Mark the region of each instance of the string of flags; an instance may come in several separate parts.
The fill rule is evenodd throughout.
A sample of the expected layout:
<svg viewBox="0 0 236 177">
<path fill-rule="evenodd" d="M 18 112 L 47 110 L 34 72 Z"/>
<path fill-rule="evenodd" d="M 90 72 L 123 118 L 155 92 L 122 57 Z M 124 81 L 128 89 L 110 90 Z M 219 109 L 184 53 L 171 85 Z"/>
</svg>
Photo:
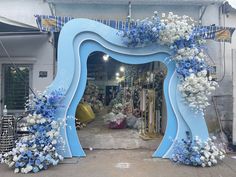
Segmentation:
<svg viewBox="0 0 236 177">
<path fill-rule="evenodd" d="M 35 15 L 36 21 L 39 29 L 43 32 L 59 32 L 66 23 L 71 20 L 75 18 L 71 17 L 62 17 L 58 16 L 40 15 Z M 225 27 L 212 25 L 210 26 L 199 26 L 195 28 L 197 28 L 208 29 L 203 31 L 205 39 L 212 39 L 216 41 L 223 42 L 231 42 L 232 36 L 235 29 L 236 28 L 229 27 Z M 102 23 L 116 29 L 121 30 L 128 27 L 130 24 L 126 21 L 113 20 L 109 20 L 93 19 L 94 20 Z"/>
</svg>

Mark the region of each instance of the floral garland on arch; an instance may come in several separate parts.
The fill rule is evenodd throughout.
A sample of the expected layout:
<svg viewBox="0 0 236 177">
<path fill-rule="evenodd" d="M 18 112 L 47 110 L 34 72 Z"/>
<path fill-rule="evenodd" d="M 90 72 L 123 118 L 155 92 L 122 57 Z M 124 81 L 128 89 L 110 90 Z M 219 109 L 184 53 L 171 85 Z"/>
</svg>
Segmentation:
<svg viewBox="0 0 236 177">
<path fill-rule="evenodd" d="M 206 41 L 205 41 L 204 37 L 208 29 L 202 28 L 196 28 L 195 21 L 191 18 L 187 16 L 182 16 L 174 15 L 171 11 L 167 16 L 164 12 L 161 18 L 159 17 L 157 12 L 154 12 L 154 16 L 151 18 L 147 18 L 143 20 L 135 20 L 130 19 L 130 27 L 119 32 L 119 35 L 123 37 L 125 44 L 129 47 L 140 47 L 148 45 L 152 43 L 156 43 L 161 45 L 165 45 L 169 46 L 173 53 L 170 59 L 176 62 L 176 70 L 180 78 L 180 83 L 178 87 L 183 97 L 190 107 L 197 112 L 203 112 L 209 104 L 208 96 L 215 90 L 218 85 L 217 82 L 213 81 L 211 76 L 209 76 L 209 72 L 211 72 L 212 68 L 207 61 L 208 57 L 204 54 L 204 50 Z"/>
<path fill-rule="evenodd" d="M 15 147 L 9 152 L 4 154 L 0 154 L 0 162 L 7 164 L 11 168 L 15 168 L 14 173 L 26 173 L 33 172 L 35 173 L 46 169 L 50 166 L 54 166 L 63 160 L 63 156 L 59 154 L 58 149 L 62 148 L 63 151 L 64 142 L 60 134 L 60 124 L 64 122 L 57 121 L 54 115 L 57 109 L 61 107 L 60 100 L 64 97 L 63 90 L 59 89 L 50 93 L 49 95 L 45 94 L 38 93 L 37 97 L 31 95 L 29 100 L 27 101 L 26 106 L 27 111 L 29 114 L 26 118 L 29 135 L 23 137 L 18 139 Z"/>
</svg>

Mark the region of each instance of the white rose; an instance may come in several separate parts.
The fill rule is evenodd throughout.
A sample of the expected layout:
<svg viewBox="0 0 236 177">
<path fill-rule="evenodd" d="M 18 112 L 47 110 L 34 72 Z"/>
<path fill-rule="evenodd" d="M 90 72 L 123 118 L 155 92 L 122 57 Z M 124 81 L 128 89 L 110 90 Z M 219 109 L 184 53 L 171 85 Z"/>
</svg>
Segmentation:
<svg viewBox="0 0 236 177">
<path fill-rule="evenodd" d="M 208 162 L 208 166 L 211 166 L 213 164 L 210 162 Z"/>
<path fill-rule="evenodd" d="M 19 168 L 15 168 L 14 173 L 19 173 Z"/>
<path fill-rule="evenodd" d="M 201 155 L 200 160 L 204 161 L 206 159 L 204 158 L 206 157 L 202 156 Z"/>
<path fill-rule="evenodd" d="M 52 144 L 57 144 L 57 142 L 58 141 L 54 140 L 53 139 Z"/>
<path fill-rule="evenodd" d="M 46 121 L 45 117 L 44 119 L 43 117 L 40 121 L 41 124 L 45 123 Z"/>
</svg>

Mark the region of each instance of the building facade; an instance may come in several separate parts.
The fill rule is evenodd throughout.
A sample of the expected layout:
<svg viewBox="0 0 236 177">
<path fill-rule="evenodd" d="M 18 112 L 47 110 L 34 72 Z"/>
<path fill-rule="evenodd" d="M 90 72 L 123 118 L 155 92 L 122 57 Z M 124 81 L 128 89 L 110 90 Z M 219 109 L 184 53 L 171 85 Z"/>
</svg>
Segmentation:
<svg viewBox="0 0 236 177">
<path fill-rule="evenodd" d="M 154 11 L 161 13 L 173 12 L 174 14 L 191 16 L 202 25 L 212 25 L 230 27 L 236 27 L 236 10 L 230 6 L 226 6 L 223 0 L 201 0 L 197 1 L 191 0 L 147 0 L 130 0 L 132 1 L 120 0 L 113 1 L 105 0 L 45 0 L 47 1 L 39 0 L 10 1 L 4 0 L 0 2 L 0 16 L 20 23 L 36 27 L 34 14 L 45 15 L 68 16 L 77 18 L 104 19 L 120 20 L 125 21 L 128 15 L 135 19 L 141 19 L 152 16 Z M 210 132 L 223 129 L 227 132 L 232 132 L 234 129 L 234 143 L 236 140 L 236 90 L 236 73 L 234 69 L 236 66 L 236 34 L 234 32 L 231 43 L 223 43 L 209 40 L 207 52 L 209 56 L 211 65 L 216 66 L 216 76 L 220 86 L 212 97 L 212 104 L 208 108 L 206 112 L 206 118 Z M 21 43 L 21 44 L 13 42 L 13 47 L 11 55 L 15 57 L 12 62 L 16 63 L 21 60 L 20 64 L 29 64 L 32 69 L 32 84 L 32 88 L 39 90 L 44 90 L 47 85 L 52 81 L 55 73 L 54 69 L 56 58 L 53 46 L 50 42 L 50 35 L 46 34 L 42 34 L 33 37 L 34 45 L 26 44 L 32 42 Z M 4 83 L 3 72 L 3 67 L 7 67 L 8 59 L 4 55 L 0 57 L 2 78 L 0 82 Z M 39 77 L 39 71 L 45 71 L 48 73 L 46 78 Z M 6 44 L 8 40 L 2 38 Z M 16 54 L 14 49 L 20 50 Z M 2 86 L 2 98 L 4 93 Z M 25 8 L 30 9 L 25 12 Z M 22 59 L 27 57 L 27 61 Z M 233 118 L 235 120 L 233 125 Z"/>
</svg>

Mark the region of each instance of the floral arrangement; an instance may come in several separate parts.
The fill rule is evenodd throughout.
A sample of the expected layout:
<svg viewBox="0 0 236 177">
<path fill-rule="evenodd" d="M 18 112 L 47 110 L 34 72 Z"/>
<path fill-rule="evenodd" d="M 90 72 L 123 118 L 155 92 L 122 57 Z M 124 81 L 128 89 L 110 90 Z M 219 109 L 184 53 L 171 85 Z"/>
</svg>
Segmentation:
<svg viewBox="0 0 236 177">
<path fill-rule="evenodd" d="M 58 164 L 64 158 L 58 153 L 58 149 L 63 146 L 63 141 L 59 135 L 60 129 L 60 122 L 54 117 L 56 109 L 58 109 L 61 105 L 58 104 L 63 96 L 63 90 L 60 89 L 52 92 L 48 95 L 40 94 L 37 97 L 32 95 L 26 105 L 27 112 L 29 113 L 26 118 L 29 135 L 28 135 L 17 140 L 16 145 L 10 152 L 0 155 L 0 161 L 6 164 L 10 167 L 15 168 L 15 173 L 19 172 L 24 173 L 34 172 L 35 173 L 45 169 L 52 165 L 54 166 Z"/>
<path fill-rule="evenodd" d="M 179 75 L 180 79 L 180 83 L 178 87 L 185 100 L 196 112 L 200 111 L 204 111 L 206 107 L 209 103 L 207 96 L 211 94 L 215 89 L 218 85 L 209 75 L 212 69 L 207 62 L 208 57 L 204 53 L 205 46 L 206 41 L 205 40 L 207 29 L 200 27 L 195 26 L 195 21 L 191 18 L 187 16 L 181 16 L 175 15 L 171 12 L 167 15 L 164 13 L 159 17 L 157 12 L 154 12 L 154 16 L 151 18 L 147 18 L 143 20 L 130 20 L 130 26 L 119 33 L 123 38 L 126 45 L 130 47 L 141 47 L 152 43 L 156 43 L 161 45 L 165 45 L 169 46 L 172 51 L 172 56 L 169 58 L 176 63 L 176 70 Z"/>
<path fill-rule="evenodd" d="M 194 166 L 209 167 L 213 166 L 217 164 L 219 160 L 222 160 L 225 156 L 225 152 L 223 148 L 217 147 L 215 142 L 214 142 L 216 138 L 214 137 L 210 138 L 209 137 L 207 141 L 203 142 L 197 137 L 195 137 L 193 141 L 189 133 L 190 132 L 186 132 L 187 137 L 184 141 L 184 139 L 180 142 L 176 142 L 171 160 L 179 164 L 190 165 Z"/>
</svg>

